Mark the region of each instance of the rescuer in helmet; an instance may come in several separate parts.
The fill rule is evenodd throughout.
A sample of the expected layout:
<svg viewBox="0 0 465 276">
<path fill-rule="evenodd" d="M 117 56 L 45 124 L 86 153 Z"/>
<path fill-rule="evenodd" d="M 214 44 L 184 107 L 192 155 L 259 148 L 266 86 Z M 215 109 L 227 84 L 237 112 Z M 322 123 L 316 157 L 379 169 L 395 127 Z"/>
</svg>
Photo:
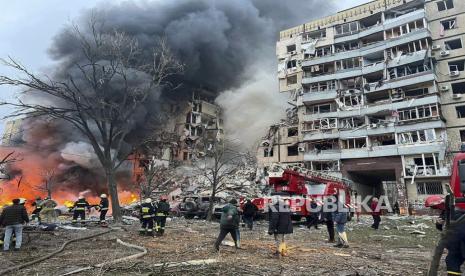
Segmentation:
<svg viewBox="0 0 465 276">
<path fill-rule="evenodd" d="M 153 230 L 154 222 L 154 217 L 156 209 L 152 202 L 151 198 L 148 198 L 143 201 L 145 202 L 140 205 L 140 214 L 141 228 L 139 232 L 140 235 L 144 235 L 146 234 L 150 236 L 154 236 Z"/>
<path fill-rule="evenodd" d="M 40 196 L 38 198 L 37 196 L 35 200 L 32 204 L 35 208 L 32 213 L 32 220 L 37 219 L 38 223 L 40 224 L 41 222 L 40 213 L 42 210 L 42 202 L 43 202 Z"/>
<path fill-rule="evenodd" d="M 48 197 L 47 196 L 41 204 L 41 211 L 40 213 L 46 223 L 54 223 L 57 215 L 55 209 L 57 207 L 57 203 L 55 201 Z"/>
<path fill-rule="evenodd" d="M 109 201 L 106 194 L 101 194 L 100 197 L 100 202 L 98 206 L 98 209 L 100 213 L 100 222 L 101 224 L 105 224 L 106 222 L 106 215 L 108 211 L 109 207 Z"/>
<path fill-rule="evenodd" d="M 450 231 L 446 241 L 446 246 L 448 253 L 445 260 L 447 268 L 448 275 L 462 275 L 460 269 L 465 260 L 465 223 L 457 224 L 455 231 Z M 444 198 L 438 195 L 434 195 L 427 198 L 425 202 L 425 206 L 436 210 L 440 211 L 439 217 L 436 221 L 436 228 L 442 232 L 446 217 Z M 456 210 L 453 218 L 451 219 L 457 220 L 460 216 L 464 214 L 463 210 Z"/>
<path fill-rule="evenodd" d="M 81 224 L 85 224 L 84 219 L 85 221 L 85 216 L 86 208 L 89 208 L 90 206 L 83 195 L 81 195 L 78 197 L 78 201 L 75 202 L 73 208 L 74 212 L 73 213 L 73 217 L 72 222 L 73 224 L 77 223 L 78 216 L 79 218 L 80 216 Z"/>
<path fill-rule="evenodd" d="M 165 229 L 166 219 L 169 214 L 170 210 L 170 206 L 168 202 L 167 201 L 167 197 L 165 196 L 161 196 L 159 201 L 157 205 L 156 212 L 155 216 L 156 230 L 158 236 L 162 236 L 164 233 Z"/>
</svg>

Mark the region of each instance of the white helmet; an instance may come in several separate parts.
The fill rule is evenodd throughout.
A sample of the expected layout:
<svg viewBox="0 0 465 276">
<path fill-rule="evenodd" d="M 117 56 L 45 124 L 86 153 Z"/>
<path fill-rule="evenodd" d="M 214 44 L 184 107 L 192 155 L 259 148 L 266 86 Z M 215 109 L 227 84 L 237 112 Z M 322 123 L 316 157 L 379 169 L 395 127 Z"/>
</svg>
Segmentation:
<svg viewBox="0 0 465 276">
<path fill-rule="evenodd" d="M 78 198 L 79 199 L 84 199 L 84 196 L 83 195 L 79 195 Z"/>
<path fill-rule="evenodd" d="M 146 198 L 144 202 L 147 203 L 152 203 L 152 199 L 151 198 L 147 198 L 147 200 Z"/>
<path fill-rule="evenodd" d="M 101 193 L 100 198 L 107 198 L 107 195 L 106 194 L 102 194 Z"/>
<path fill-rule="evenodd" d="M 25 204 L 27 200 L 24 198 L 19 198 L 19 204 L 23 205 L 24 204 Z"/>
</svg>

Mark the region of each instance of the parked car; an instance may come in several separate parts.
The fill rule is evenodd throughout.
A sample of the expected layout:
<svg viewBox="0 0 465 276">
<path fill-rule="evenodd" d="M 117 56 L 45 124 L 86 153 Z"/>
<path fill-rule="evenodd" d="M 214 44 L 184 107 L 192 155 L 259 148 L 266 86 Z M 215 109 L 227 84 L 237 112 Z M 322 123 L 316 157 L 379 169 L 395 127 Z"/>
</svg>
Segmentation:
<svg viewBox="0 0 465 276">
<path fill-rule="evenodd" d="M 179 206 L 180 214 L 187 219 L 191 219 L 195 217 L 201 218 L 203 219 L 207 217 L 208 208 L 210 203 L 210 196 L 185 196 Z M 214 205 L 223 204 L 227 203 L 225 199 L 218 197 L 214 197 Z"/>
</svg>

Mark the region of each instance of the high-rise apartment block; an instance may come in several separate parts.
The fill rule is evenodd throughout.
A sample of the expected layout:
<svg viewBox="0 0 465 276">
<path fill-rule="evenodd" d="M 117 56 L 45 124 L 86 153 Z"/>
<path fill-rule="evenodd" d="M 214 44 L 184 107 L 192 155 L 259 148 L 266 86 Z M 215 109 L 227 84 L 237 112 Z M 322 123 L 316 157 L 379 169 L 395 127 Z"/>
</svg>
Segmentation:
<svg viewBox="0 0 465 276">
<path fill-rule="evenodd" d="M 404 207 L 421 208 L 423 199 L 429 194 L 443 194 L 450 172 L 450 157 L 465 140 L 465 0 L 376 0 L 281 32 L 277 43 L 278 73 L 280 92 L 291 94 L 297 108 L 298 123 L 294 125 L 281 124 L 276 132 L 280 134 L 272 136 L 273 142 L 264 143 L 259 151 L 259 161 L 266 165 L 275 161 L 279 153 L 280 162 L 299 162 L 311 170 L 322 171 L 354 180 L 357 184 L 354 188 L 361 195 L 388 195 L 392 202 L 397 202 Z M 288 133 L 294 135 L 292 143 L 288 143 Z"/>
</svg>

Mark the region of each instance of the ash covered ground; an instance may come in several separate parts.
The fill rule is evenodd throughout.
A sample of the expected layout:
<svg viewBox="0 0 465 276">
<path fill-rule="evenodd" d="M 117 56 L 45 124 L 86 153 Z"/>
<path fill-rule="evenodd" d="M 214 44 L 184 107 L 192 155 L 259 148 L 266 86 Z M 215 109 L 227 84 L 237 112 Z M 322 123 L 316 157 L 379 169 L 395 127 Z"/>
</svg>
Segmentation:
<svg viewBox="0 0 465 276">
<path fill-rule="evenodd" d="M 370 228 L 371 217 L 362 215 L 360 224 L 354 221 L 347 224 L 350 246 L 347 250 L 336 248 L 326 242 L 327 237 L 325 225 L 321 225 L 319 230 L 308 229 L 300 225 L 294 225 L 294 234 L 287 236 L 288 255 L 283 257 L 273 257 L 274 241 L 267 233 L 268 222 L 260 220 L 252 232 L 241 227 L 241 249 L 237 250 L 227 245 L 222 245 L 219 253 L 214 252 L 213 243 L 219 231 L 219 223 L 200 220 L 187 220 L 183 218 L 174 218 L 168 222 L 165 237 L 140 237 L 137 232 L 139 226 L 138 221 L 126 220 L 130 224 L 113 230 L 107 234 L 70 244 L 60 253 L 47 260 L 11 273 L 11 275 L 61 275 L 70 271 L 138 253 L 138 250 L 128 248 L 117 243 L 116 239 L 146 248 L 148 252 L 145 256 L 121 263 L 88 270 L 74 275 L 423 275 L 428 267 L 431 253 L 439 234 L 431 221 L 431 217 L 392 217 L 384 216 L 380 230 L 376 231 Z M 69 230 L 61 229 L 50 234 L 27 234 L 23 248 L 19 252 L 1 253 L 0 270 L 41 257 L 59 248 L 63 243 L 72 239 L 107 230 L 97 226 L 88 225 L 86 230 Z M 180 262 L 206 260 L 209 264 L 175 265 Z"/>
</svg>

